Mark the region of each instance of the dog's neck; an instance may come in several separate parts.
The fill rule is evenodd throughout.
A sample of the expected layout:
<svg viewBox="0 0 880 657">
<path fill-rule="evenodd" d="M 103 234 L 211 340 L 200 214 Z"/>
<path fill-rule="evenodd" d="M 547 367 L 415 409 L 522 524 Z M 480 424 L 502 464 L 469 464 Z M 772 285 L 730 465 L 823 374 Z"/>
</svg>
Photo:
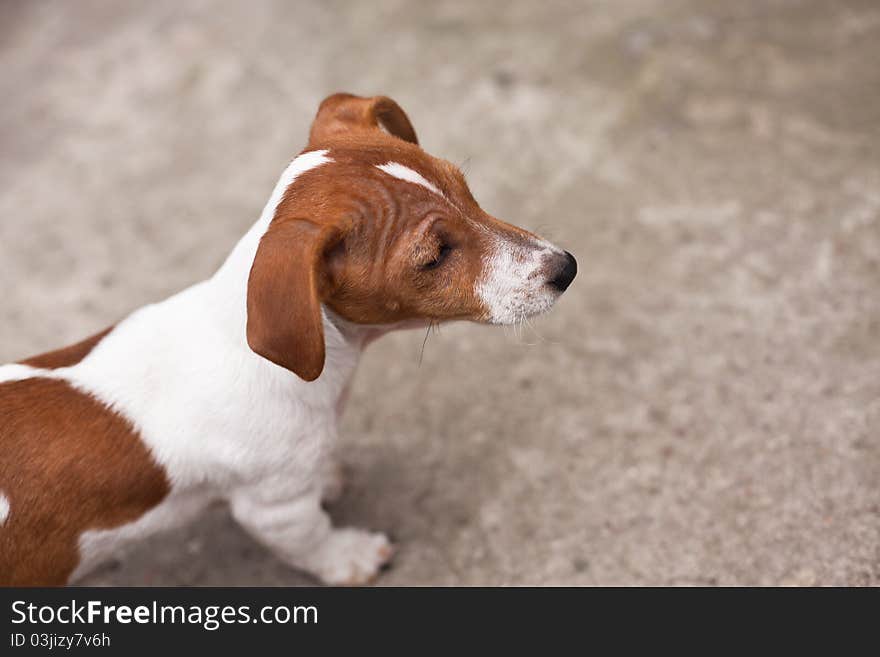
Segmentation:
<svg viewBox="0 0 880 657">
<path fill-rule="evenodd" d="M 325 394 L 337 398 L 342 395 L 366 345 L 392 330 L 425 326 L 426 322 L 413 322 L 392 326 L 365 326 L 352 323 L 338 316 L 325 306 L 322 311 L 325 345 L 325 369 L 317 381 L 309 385 L 295 375 L 254 354 L 247 345 L 247 298 L 249 277 L 260 241 L 266 232 L 287 189 L 300 174 L 330 161 L 326 151 L 311 151 L 302 154 L 293 160 L 281 175 L 258 220 L 239 241 L 215 275 L 199 287 L 206 306 L 218 328 L 224 332 L 239 350 L 246 350 L 251 366 L 264 368 L 277 378 L 284 378 L 294 382 L 298 394 L 322 394 L 317 388 L 322 388 Z"/>
<path fill-rule="evenodd" d="M 328 308 L 322 309 L 325 345 L 325 370 L 316 382 L 308 383 L 301 380 L 295 375 L 253 353 L 247 343 L 246 331 L 247 323 L 247 293 L 250 271 L 259 242 L 269 223 L 262 216 L 237 244 L 215 275 L 197 287 L 216 329 L 224 333 L 237 351 L 245 351 L 248 355 L 242 362 L 255 367 L 263 367 L 276 378 L 287 379 L 298 388 L 300 384 L 317 392 L 317 388 L 332 388 L 331 396 L 340 395 L 358 362 L 361 352 L 376 331 L 366 327 L 360 327 L 337 316 Z"/>
<path fill-rule="evenodd" d="M 306 384 L 293 373 L 288 372 L 251 352 L 246 340 L 248 279 L 260 241 L 274 217 L 277 206 L 287 188 L 297 175 L 324 162 L 324 152 L 317 151 L 304 154 L 294 160 L 282 174 L 258 220 L 238 242 L 215 275 L 198 287 L 218 329 L 223 331 L 238 349 L 246 350 L 251 357 L 245 361 L 274 372 L 275 376 L 287 378 L 312 389 L 330 387 L 329 393 L 335 396 L 341 395 L 357 363 L 365 345 L 384 331 L 370 327 L 363 327 L 350 323 L 324 308 L 323 319 L 326 360 L 325 370 L 314 384 Z"/>
</svg>

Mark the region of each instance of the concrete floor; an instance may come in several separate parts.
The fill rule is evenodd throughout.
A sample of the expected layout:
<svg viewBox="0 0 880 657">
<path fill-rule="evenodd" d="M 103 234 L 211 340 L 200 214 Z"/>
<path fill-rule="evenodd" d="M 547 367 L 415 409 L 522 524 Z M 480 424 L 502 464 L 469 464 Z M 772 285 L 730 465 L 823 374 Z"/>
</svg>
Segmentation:
<svg viewBox="0 0 880 657">
<path fill-rule="evenodd" d="M 430 338 L 420 367 L 421 333 L 392 335 L 371 348 L 359 373 L 344 425 L 344 459 L 351 472 L 350 490 L 332 512 L 339 522 L 386 530 L 398 540 L 399 557 L 380 585 L 880 584 L 880 6 L 874 1 L 675 0 L 600 2 L 249 2 L 51 3 L 5 1 L 0 11 L 0 363 L 83 337 L 210 274 L 257 215 L 286 160 L 301 148 L 319 99 L 336 90 L 391 95 L 407 109 L 427 150 L 463 164 L 477 198 L 493 214 L 544 233 L 577 255 L 582 273 L 552 314 L 519 332 L 457 324 Z M 156 538 L 87 579 L 88 584 L 298 584 L 312 581 L 286 568 L 234 526 L 219 507 L 194 526 Z"/>
</svg>

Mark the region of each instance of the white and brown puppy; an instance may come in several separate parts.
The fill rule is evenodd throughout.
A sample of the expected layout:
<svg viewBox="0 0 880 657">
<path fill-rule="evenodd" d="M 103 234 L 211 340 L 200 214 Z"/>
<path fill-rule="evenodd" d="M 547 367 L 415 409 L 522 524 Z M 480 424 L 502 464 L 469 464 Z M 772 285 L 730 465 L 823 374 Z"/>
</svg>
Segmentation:
<svg viewBox="0 0 880 657">
<path fill-rule="evenodd" d="M 392 329 L 455 319 L 507 324 L 549 309 L 576 275 L 573 256 L 528 232 L 499 221 L 480 209 L 457 168 L 422 151 L 407 116 L 393 100 L 337 94 L 323 101 L 311 131 L 309 145 L 284 171 L 261 215 L 214 276 L 162 302 L 139 309 L 112 328 L 75 345 L 0 368 L 0 585 L 63 584 L 87 571 L 127 542 L 187 521 L 212 500 L 227 499 L 238 522 L 285 561 L 334 585 L 368 582 L 393 553 L 384 534 L 332 526 L 321 501 L 340 487 L 330 453 L 345 392 L 365 344 Z"/>
</svg>

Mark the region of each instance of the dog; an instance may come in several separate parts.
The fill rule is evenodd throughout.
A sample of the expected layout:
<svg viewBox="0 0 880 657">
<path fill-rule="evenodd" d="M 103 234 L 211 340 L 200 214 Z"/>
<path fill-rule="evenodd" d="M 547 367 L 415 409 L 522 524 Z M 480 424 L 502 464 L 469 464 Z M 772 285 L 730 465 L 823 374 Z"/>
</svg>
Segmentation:
<svg viewBox="0 0 880 657">
<path fill-rule="evenodd" d="M 342 481 L 331 450 L 352 375 L 366 345 L 390 331 L 457 319 L 507 325 L 548 310 L 574 279 L 578 266 L 572 255 L 535 235 L 490 216 L 477 205 L 459 169 L 422 151 L 407 114 L 391 98 L 335 94 L 321 102 L 305 149 L 284 170 L 259 219 L 234 248 L 215 275 L 159 303 L 142 307 L 113 327 L 72 346 L 0 367 L 0 585 L 62 585 L 75 580 L 126 545 L 157 531 L 184 524 L 214 500 L 226 500 L 236 521 L 288 564 L 332 585 L 360 585 L 370 582 L 393 555 L 387 536 L 360 529 L 333 527 L 322 505 L 341 491 Z"/>
</svg>

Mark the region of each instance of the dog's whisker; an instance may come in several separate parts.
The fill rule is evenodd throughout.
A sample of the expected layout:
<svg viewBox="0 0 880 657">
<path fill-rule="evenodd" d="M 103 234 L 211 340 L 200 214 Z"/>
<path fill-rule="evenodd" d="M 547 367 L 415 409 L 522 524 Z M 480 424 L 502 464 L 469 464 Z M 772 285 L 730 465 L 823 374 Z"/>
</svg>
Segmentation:
<svg viewBox="0 0 880 657">
<path fill-rule="evenodd" d="M 421 347 L 419 355 L 418 366 L 420 368 L 422 364 L 426 344 L 431 333 L 432 327 L 434 323 L 432 320 L 428 325 Z"/>
<path fill-rule="evenodd" d="M 524 316 L 524 320 L 532 332 L 539 342 L 545 342 L 544 338 L 537 329 L 536 327 L 527 316 Z"/>
<path fill-rule="evenodd" d="M 517 316 L 515 324 L 516 328 L 517 342 L 522 344 L 523 334 L 523 320 L 525 316 L 525 311 L 520 311 Z"/>
</svg>

